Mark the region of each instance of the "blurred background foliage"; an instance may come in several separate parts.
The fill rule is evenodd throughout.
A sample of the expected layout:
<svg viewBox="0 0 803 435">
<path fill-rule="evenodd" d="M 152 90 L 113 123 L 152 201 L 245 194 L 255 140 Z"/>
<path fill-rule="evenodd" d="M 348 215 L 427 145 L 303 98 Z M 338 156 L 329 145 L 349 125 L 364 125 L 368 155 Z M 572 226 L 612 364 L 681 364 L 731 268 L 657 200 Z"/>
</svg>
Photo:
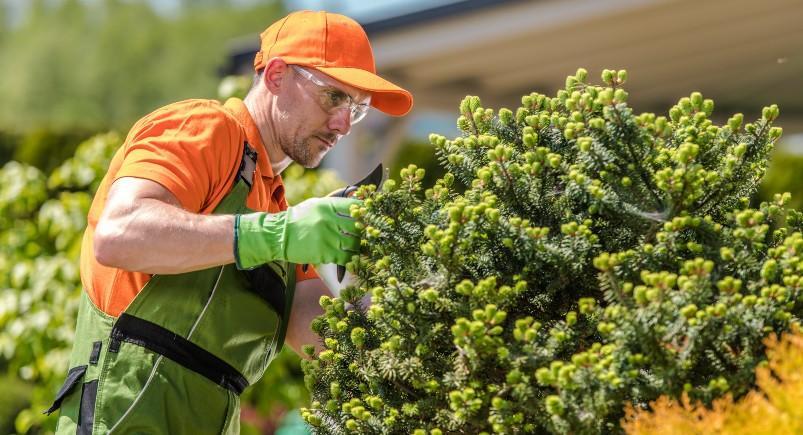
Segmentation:
<svg viewBox="0 0 803 435">
<path fill-rule="evenodd" d="M 0 35 L 0 63 L 4 66 L 0 79 L 0 129 L 18 132 L 47 128 L 62 132 L 79 128 L 99 131 L 111 128 L 126 129 L 137 119 L 151 110 L 172 101 L 189 98 L 214 97 L 219 81 L 218 72 L 225 62 L 228 44 L 235 38 L 258 33 L 283 13 L 281 2 L 252 2 L 247 6 L 234 7 L 231 0 L 184 1 L 179 9 L 167 15 L 157 13 L 149 2 L 116 0 L 83 1 L 79 0 L 31 0 L 23 15 L 9 25 L 8 6 L 0 2 L 0 17 L 6 16 L 5 30 Z"/>
<path fill-rule="evenodd" d="M 79 142 L 95 133 L 110 130 L 126 131 L 139 117 L 167 103 L 189 98 L 214 98 L 220 80 L 219 72 L 228 60 L 226 54 L 232 40 L 250 35 L 254 37 L 285 12 L 280 1 L 245 2 L 230 0 L 185 1 L 169 13 L 155 11 L 151 2 L 139 0 L 31 0 L 26 2 L 0 0 L 0 63 L 3 67 L 0 82 L 0 162 L 10 159 L 30 163 L 48 172 L 73 153 Z"/>
<path fill-rule="evenodd" d="M 781 148 L 774 153 L 769 167 L 756 198 L 755 202 L 767 200 L 772 197 L 772 193 L 783 192 L 789 192 L 793 195 L 788 207 L 799 210 L 803 209 L 803 185 L 800 178 L 803 173 L 803 155 L 793 153 Z"/>
</svg>

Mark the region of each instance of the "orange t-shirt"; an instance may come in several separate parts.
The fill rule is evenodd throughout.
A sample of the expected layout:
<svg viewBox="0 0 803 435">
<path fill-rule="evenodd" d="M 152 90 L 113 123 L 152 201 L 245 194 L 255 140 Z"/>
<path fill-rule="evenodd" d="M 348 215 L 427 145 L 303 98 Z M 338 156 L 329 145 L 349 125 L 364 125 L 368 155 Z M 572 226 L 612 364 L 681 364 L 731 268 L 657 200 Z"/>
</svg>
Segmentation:
<svg viewBox="0 0 803 435">
<path fill-rule="evenodd" d="M 83 285 L 93 303 L 104 312 L 115 317 L 122 313 L 150 278 L 149 274 L 108 267 L 97 262 L 94 256 L 93 235 L 102 212 L 112 183 L 122 177 L 144 178 L 159 183 L 175 195 L 184 209 L 193 213 L 210 214 L 232 188 L 240 164 L 243 143 L 247 141 L 259 154 L 252 188 L 245 202 L 250 209 L 276 213 L 287 208 L 281 175 L 274 175 L 259 132 L 243 101 L 238 99 L 230 99 L 224 104 L 211 100 L 188 100 L 171 104 L 148 114 L 133 126 L 121 148 L 116 152 L 93 200 L 88 216 L 88 223 L 82 241 L 80 272 Z M 318 277 L 311 267 L 305 273 L 299 266 L 297 272 L 297 281 Z"/>
</svg>

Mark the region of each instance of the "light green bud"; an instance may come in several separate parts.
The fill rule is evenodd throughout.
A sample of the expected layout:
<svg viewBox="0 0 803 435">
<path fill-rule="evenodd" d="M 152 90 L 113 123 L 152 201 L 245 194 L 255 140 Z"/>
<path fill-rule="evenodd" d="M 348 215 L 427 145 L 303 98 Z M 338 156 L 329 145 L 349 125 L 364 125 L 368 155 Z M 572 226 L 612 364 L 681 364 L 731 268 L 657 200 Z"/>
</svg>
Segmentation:
<svg viewBox="0 0 803 435">
<path fill-rule="evenodd" d="M 733 132 L 737 131 L 741 128 L 743 121 L 743 114 L 739 113 L 738 113 L 734 115 L 728 120 L 728 125 L 731 129 Z"/>
<path fill-rule="evenodd" d="M 587 78 L 588 73 L 586 69 L 582 68 L 578 68 L 575 75 L 576 79 L 580 82 L 585 82 Z"/>
<path fill-rule="evenodd" d="M 562 401 L 559 396 L 554 395 L 546 396 L 545 405 L 546 409 L 549 414 L 561 416 L 565 411 L 565 407 Z"/>
<path fill-rule="evenodd" d="M 699 92 L 693 92 L 690 96 L 690 101 L 694 109 L 699 110 L 702 108 L 703 101 L 703 97 L 701 93 Z"/>
<path fill-rule="evenodd" d="M 705 99 L 703 102 L 702 108 L 703 114 L 704 112 L 706 116 L 710 116 L 713 112 L 714 108 L 714 101 L 710 99 Z"/>
<path fill-rule="evenodd" d="M 365 329 L 361 327 L 355 327 L 351 332 L 350 337 L 352 342 L 356 347 L 361 348 L 364 344 L 365 337 L 366 333 Z"/>
<path fill-rule="evenodd" d="M 509 125 L 513 123 L 513 112 L 509 109 L 505 108 L 501 108 L 498 113 L 498 117 L 501 123 L 507 125 Z"/>
<path fill-rule="evenodd" d="M 601 74 L 601 78 L 604 83 L 608 84 L 612 84 L 614 75 L 614 71 L 608 69 L 604 69 Z"/>
</svg>

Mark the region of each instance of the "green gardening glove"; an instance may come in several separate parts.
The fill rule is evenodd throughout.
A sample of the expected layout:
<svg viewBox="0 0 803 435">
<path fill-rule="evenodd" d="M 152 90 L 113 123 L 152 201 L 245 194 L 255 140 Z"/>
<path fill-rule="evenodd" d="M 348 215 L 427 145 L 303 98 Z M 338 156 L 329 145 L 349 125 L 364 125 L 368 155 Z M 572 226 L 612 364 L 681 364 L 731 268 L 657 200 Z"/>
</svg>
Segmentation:
<svg viewBox="0 0 803 435">
<path fill-rule="evenodd" d="M 268 213 L 260 212 L 235 216 L 235 256 L 236 264 L 239 269 L 249 269 L 274 260 L 283 260 L 299 264 L 312 264 L 333 263 L 344 265 L 358 252 L 360 243 L 355 226 L 355 221 L 350 215 L 349 209 L 352 204 L 360 204 L 360 200 L 340 197 L 311 198 L 278 213 Z"/>
</svg>

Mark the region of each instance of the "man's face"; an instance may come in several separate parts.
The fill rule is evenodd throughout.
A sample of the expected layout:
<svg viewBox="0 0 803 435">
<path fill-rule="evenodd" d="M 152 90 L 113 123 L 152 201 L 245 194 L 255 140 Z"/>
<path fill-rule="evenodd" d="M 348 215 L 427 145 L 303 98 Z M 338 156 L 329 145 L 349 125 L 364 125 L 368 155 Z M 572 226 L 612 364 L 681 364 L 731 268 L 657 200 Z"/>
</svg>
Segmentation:
<svg viewBox="0 0 803 435">
<path fill-rule="evenodd" d="M 278 98 L 276 103 L 280 119 L 278 124 L 279 144 L 284 152 L 293 160 L 307 168 L 317 167 L 326 153 L 332 148 L 341 137 L 349 133 L 352 119 L 348 104 L 367 104 L 369 94 L 365 91 L 346 85 L 310 68 L 299 72 L 293 66 L 287 68 L 288 79 L 284 84 L 286 98 Z M 305 77 L 304 71 L 313 77 Z"/>
</svg>

